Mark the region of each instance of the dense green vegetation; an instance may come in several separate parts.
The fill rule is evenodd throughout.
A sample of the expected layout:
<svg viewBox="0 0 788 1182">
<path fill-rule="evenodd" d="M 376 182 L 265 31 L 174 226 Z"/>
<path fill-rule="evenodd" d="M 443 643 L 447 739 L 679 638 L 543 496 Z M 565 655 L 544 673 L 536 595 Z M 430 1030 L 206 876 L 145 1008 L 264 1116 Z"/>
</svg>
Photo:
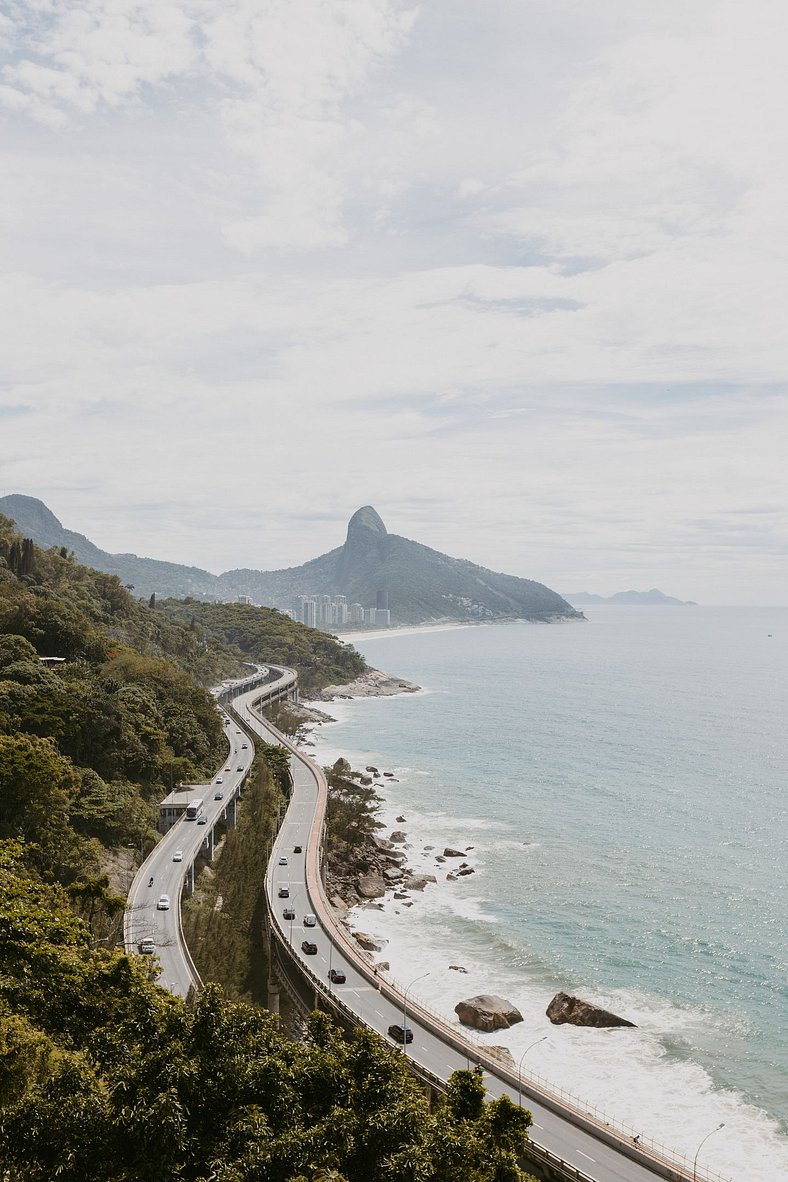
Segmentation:
<svg viewBox="0 0 788 1182">
<path fill-rule="evenodd" d="M 0 843 L 0 934 L 3 952 L 0 979 L 0 1158 L 6 1182 L 85 1182 L 312 1182 L 457 1182 L 523 1182 L 517 1162 L 530 1118 L 506 1099 L 484 1106 L 482 1084 L 468 1071 L 454 1076 L 445 1102 L 432 1111 L 401 1055 L 368 1031 L 345 1039 L 321 1013 L 311 1017 L 305 1043 L 287 1040 L 273 1015 L 241 1003 L 230 1002 L 212 985 L 190 1006 L 152 985 L 144 959 L 92 947 L 89 926 L 73 915 L 60 888 L 43 884 L 26 870 L 15 843 Z"/>
<path fill-rule="evenodd" d="M 298 671 L 301 688 L 306 692 L 332 684 L 343 684 L 355 678 L 367 668 L 364 660 L 354 648 L 340 643 L 331 635 L 298 623 L 276 610 L 243 604 L 211 604 L 188 599 L 160 601 L 161 610 L 198 629 L 209 645 L 233 645 L 253 659 L 262 656 L 274 663 L 279 662 Z"/>
<path fill-rule="evenodd" d="M 528 1115 L 505 1100 L 485 1106 L 482 1084 L 471 1072 L 454 1076 L 445 1101 L 432 1110 L 402 1055 L 369 1031 L 344 1036 L 321 1014 L 312 1015 L 304 1042 L 288 1040 L 277 1018 L 234 997 L 257 995 L 255 934 L 260 924 L 261 843 L 271 838 L 287 760 L 280 748 L 261 748 L 257 773 L 244 801 L 245 823 L 227 837 L 227 872 L 220 871 L 223 911 L 197 924 L 211 966 L 206 972 L 228 986 L 210 985 L 190 1004 L 156 986 L 156 958 L 127 955 L 116 948 L 123 903 L 103 869 L 108 847 L 151 840 L 156 801 L 171 781 L 214 769 L 226 747 L 213 702 L 199 682 L 238 672 L 240 641 L 252 647 L 263 634 L 250 629 L 234 637 L 132 597 L 116 578 L 79 566 L 67 552 L 41 551 L 0 519 L 0 1179 L 15 1182 L 355 1182 L 523 1182 L 516 1160 L 527 1137 Z M 299 666 L 298 655 L 318 680 L 353 674 L 358 655 L 326 647 L 298 649 L 302 629 L 287 621 L 278 658 Z M 40 656 L 65 658 L 55 668 L 41 666 Z"/>
<path fill-rule="evenodd" d="M 244 798 L 235 827 L 227 831 L 211 872 L 200 875 L 195 893 L 183 907 L 184 934 L 203 981 L 219 983 L 229 998 L 267 1004 L 268 951 L 264 934 L 265 896 L 264 892 L 267 855 L 276 832 L 278 818 L 286 806 L 285 794 L 289 779 L 289 757 L 284 748 L 265 744 L 257 740 L 255 767 L 244 788 Z"/>
</svg>

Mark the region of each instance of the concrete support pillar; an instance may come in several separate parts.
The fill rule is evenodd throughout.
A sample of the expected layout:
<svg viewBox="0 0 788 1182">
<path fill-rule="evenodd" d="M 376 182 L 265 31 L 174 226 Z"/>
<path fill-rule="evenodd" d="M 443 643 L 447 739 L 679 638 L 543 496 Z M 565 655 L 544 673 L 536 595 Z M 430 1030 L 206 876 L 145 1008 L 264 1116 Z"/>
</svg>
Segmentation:
<svg viewBox="0 0 788 1182">
<path fill-rule="evenodd" d="M 190 864 L 187 870 L 184 883 L 184 891 L 187 896 L 189 896 L 193 893 L 194 887 L 194 865 Z"/>
<path fill-rule="evenodd" d="M 280 1012 L 280 985 L 272 975 L 270 975 L 267 984 L 267 1007 L 270 1012 L 278 1015 Z"/>
</svg>

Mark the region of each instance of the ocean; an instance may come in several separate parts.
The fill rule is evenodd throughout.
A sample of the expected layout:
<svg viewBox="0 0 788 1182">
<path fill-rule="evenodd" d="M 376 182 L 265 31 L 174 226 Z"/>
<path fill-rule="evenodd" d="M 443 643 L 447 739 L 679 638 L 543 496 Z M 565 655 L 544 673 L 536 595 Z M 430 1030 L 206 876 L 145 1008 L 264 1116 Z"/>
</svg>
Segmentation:
<svg viewBox="0 0 788 1182">
<path fill-rule="evenodd" d="M 492 625 L 362 639 L 355 643 L 370 664 L 419 683 L 418 694 L 337 702 L 326 708 L 338 720 L 313 731 L 314 757 L 325 764 L 344 754 L 357 769 L 372 765 L 395 774 L 383 783 L 382 834 L 404 830 L 409 866 L 437 877 L 408 907 L 390 896 L 382 909 L 355 909 L 351 923 L 385 939 L 391 976 L 406 985 L 426 972 L 411 993 L 453 1021 L 456 1002 L 481 992 L 501 994 L 520 1008 L 524 1022 L 477 1040 L 508 1047 L 527 1075 L 547 1080 L 626 1127 L 692 1158 L 706 1134 L 698 1165 L 741 1182 L 773 1182 L 788 1175 L 788 934 L 785 783 L 788 772 L 788 608 L 593 607 L 586 623 Z M 544 1009 L 558 990 L 578 995 L 636 1022 L 636 1029 L 584 1029 L 550 1024 Z M 474 873 L 451 882 L 445 876 L 458 861 L 436 862 L 446 845 L 462 850 Z"/>
</svg>

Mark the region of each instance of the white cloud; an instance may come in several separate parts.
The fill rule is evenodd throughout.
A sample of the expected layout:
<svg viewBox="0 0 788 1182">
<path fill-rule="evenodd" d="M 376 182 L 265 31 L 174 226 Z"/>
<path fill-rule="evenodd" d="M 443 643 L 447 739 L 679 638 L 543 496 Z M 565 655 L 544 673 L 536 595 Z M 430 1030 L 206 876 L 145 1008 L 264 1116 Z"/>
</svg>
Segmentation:
<svg viewBox="0 0 788 1182">
<path fill-rule="evenodd" d="M 7 54 L 0 90 L 5 119 L 0 355 L 9 383 L 0 399 L 36 438 L 33 453 L 20 435 L 5 457 L 4 491 L 51 492 L 60 515 L 104 544 L 219 567 L 297 562 L 340 540 L 343 520 L 362 502 L 375 502 L 392 528 L 492 565 L 576 588 L 615 590 L 625 577 L 698 599 L 750 595 L 754 570 L 761 600 L 785 598 L 780 562 L 788 521 L 758 506 L 785 504 L 786 242 L 788 168 L 781 114 L 788 90 L 780 57 L 781 5 L 763 0 L 756 19 L 738 4 L 669 0 L 648 10 L 622 0 L 525 6 L 517 0 L 440 0 L 418 6 L 396 0 L 178 1 L 9 4 L 0 32 Z M 237 504 L 239 481 L 255 503 L 259 471 L 270 474 L 253 537 L 237 537 L 211 507 Z M 336 518 L 336 536 L 300 518 L 303 503 L 317 503 Z"/>
</svg>

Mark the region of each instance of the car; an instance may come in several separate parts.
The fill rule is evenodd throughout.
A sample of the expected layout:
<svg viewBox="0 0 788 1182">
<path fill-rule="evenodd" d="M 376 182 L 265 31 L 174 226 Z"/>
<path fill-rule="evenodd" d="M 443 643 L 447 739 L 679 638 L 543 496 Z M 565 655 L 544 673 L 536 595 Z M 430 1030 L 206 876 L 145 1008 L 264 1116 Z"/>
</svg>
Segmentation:
<svg viewBox="0 0 788 1182">
<path fill-rule="evenodd" d="M 224 793 L 222 789 L 220 789 L 215 792 L 214 796 L 214 800 L 222 800 L 224 797 Z"/>
<path fill-rule="evenodd" d="M 317 922 L 315 915 L 309 913 L 304 916 L 303 923 L 305 927 L 315 927 Z"/>
<path fill-rule="evenodd" d="M 328 974 L 329 981 L 335 984 L 346 983 L 346 975 L 341 969 L 331 968 Z"/>
<path fill-rule="evenodd" d="M 228 765 L 224 770 L 226 771 L 224 772 L 231 772 L 231 766 Z"/>
<path fill-rule="evenodd" d="M 183 862 L 183 854 L 182 850 L 176 850 L 173 855 L 172 862 Z"/>
<path fill-rule="evenodd" d="M 244 744 L 246 743 L 242 744 L 242 750 L 248 750 L 248 744 Z"/>
<path fill-rule="evenodd" d="M 290 896 L 289 887 L 280 887 L 278 891 L 278 898 L 289 898 Z"/>
<path fill-rule="evenodd" d="M 206 815 L 203 813 L 198 816 L 197 821 L 197 825 L 206 825 L 208 820 Z"/>
<path fill-rule="evenodd" d="M 289 921 L 293 921 L 296 917 L 296 913 L 294 908 L 290 907 L 286 907 L 283 911 L 283 919 Z"/>
<path fill-rule="evenodd" d="M 400 1043 L 407 1044 L 413 1042 L 413 1034 L 412 1029 L 404 1025 L 395 1023 L 388 1027 L 388 1033 L 391 1038 Z"/>
<path fill-rule="evenodd" d="M 217 777 L 215 781 L 216 784 L 219 785 L 223 783 L 223 778 L 221 777 Z"/>
<path fill-rule="evenodd" d="M 287 857 L 283 856 L 279 858 L 278 865 L 281 866 L 286 866 L 288 865 L 288 861 Z"/>
<path fill-rule="evenodd" d="M 235 735 L 241 735 L 241 733 L 242 733 L 240 729 L 236 729 L 235 733 L 237 734 Z"/>
<path fill-rule="evenodd" d="M 151 937 L 146 937 L 141 939 L 138 946 L 139 952 L 142 954 L 153 954 L 155 951 L 155 940 Z"/>
<path fill-rule="evenodd" d="M 317 944 L 304 939 L 301 946 L 303 952 L 308 955 L 313 955 L 317 954 Z"/>
<path fill-rule="evenodd" d="M 296 855 L 302 852 L 302 846 L 300 845 L 295 845 L 293 851 Z"/>
<path fill-rule="evenodd" d="M 166 894 L 162 894 L 159 898 L 157 904 L 157 910 L 166 910 L 170 909 L 170 897 Z"/>
<path fill-rule="evenodd" d="M 244 771 L 244 767 L 241 765 L 240 764 L 237 768 L 238 773 L 239 772 L 243 772 Z"/>
</svg>

